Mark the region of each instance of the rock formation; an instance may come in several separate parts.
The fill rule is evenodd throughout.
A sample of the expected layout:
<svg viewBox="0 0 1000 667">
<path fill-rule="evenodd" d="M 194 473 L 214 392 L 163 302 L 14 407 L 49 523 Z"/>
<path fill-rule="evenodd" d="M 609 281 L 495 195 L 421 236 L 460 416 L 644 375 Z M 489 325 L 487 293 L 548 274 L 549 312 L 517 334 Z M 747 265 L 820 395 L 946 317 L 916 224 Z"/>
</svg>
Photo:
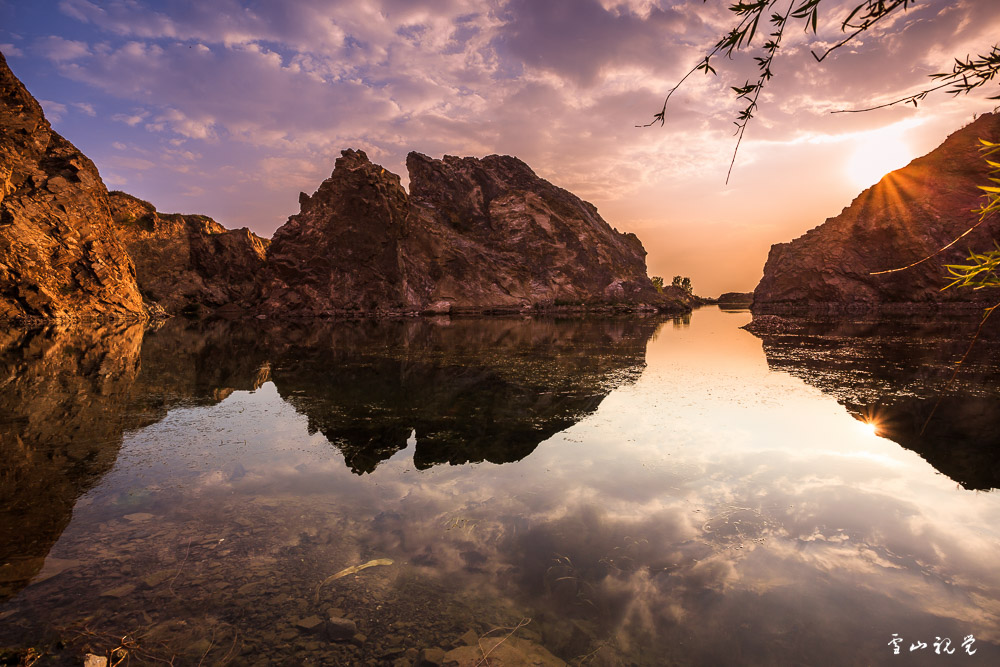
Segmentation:
<svg viewBox="0 0 1000 667">
<path fill-rule="evenodd" d="M 969 306 L 992 305 L 997 299 L 986 290 L 940 290 L 947 282 L 944 264 L 965 263 L 969 250 L 992 250 L 994 239 L 1000 238 L 1000 218 L 993 217 L 948 250 L 910 269 L 882 275 L 870 275 L 874 272 L 904 266 L 935 253 L 978 222 L 978 215 L 972 211 L 981 204 L 979 185 L 988 184 L 988 167 L 979 152 L 980 140 L 1000 141 L 1000 114 L 987 114 L 955 133 L 934 151 L 883 177 L 879 183 L 864 191 L 840 214 L 793 241 L 772 246 L 761 280 L 754 293 L 754 313 L 792 312 L 806 309 L 843 310 L 911 310 L 933 305 Z"/>
<path fill-rule="evenodd" d="M 194 313 L 228 307 L 239 312 L 252 307 L 256 294 L 256 280 L 264 265 L 268 242 L 247 229 L 229 230 L 207 216 L 158 213 L 151 203 L 114 190 L 110 195 L 111 212 L 121 240 L 134 261 L 137 281 L 143 295 L 160 306 L 169 314 Z"/>
<path fill-rule="evenodd" d="M 647 306 L 680 311 L 689 309 L 676 289 L 657 294 L 646 274 L 645 251 L 635 234 L 622 234 L 610 227 L 590 204 L 536 176 L 528 166 L 515 158 L 495 155 L 480 159 L 450 157 L 438 161 L 413 152 L 407 157 L 411 192 L 408 197 L 397 176 L 370 161 L 362 151 L 346 150 L 337 161 L 334 172 L 312 196 L 300 195 L 301 211 L 275 233 L 268 255 L 269 266 L 263 293 L 263 312 L 273 315 L 329 316 L 356 313 L 383 313 L 477 311 L 514 311 L 553 306 Z"/>
<path fill-rule="evenodd" d="M 744 293 L 736 292 L 728 292 L 722 294 L 713 301 L 720 306 L 735 308 L 748 308 L 753 301 L 753 292 Z"/>
<path fill-rule="evenodd" d="M 520 160 L 506 156 L 432 159 L 413 152 L 407 158 L 412 193 L 406 194 L 397 176 L 370 162 L 362 151 L 345 150 L 334 171 L 312 196 L 300 195 L 301 211 L 276 232 L 273 245 L 245 229 L 229 231 L 206 216 L 159 214 L 151 204 L 120 192 L 108 193 L 93 163 L 49 127 L 40 107 L 0 58 L 0 320 L 52 320 L 142 318 L 158 313 L 257 312 L 274 316 L 337 316 L 464 312 L 517 312 L 549 308 L 687 311 L 696 299 L 674 287 L 656 291 L 646 274 L 645 251 L 635 234 L 622 234 L 608 225 L 592 205 L 542 179 Z"/>
<path fill-rule="evenodd" d="M 136 318 L 146 316 L 131 260 L 115 236 L 109 208 L 108 193 L 94 164 L 71 144 L 53 130 L 44 117 L 42 108 L 10 70 L 0 53 L 0 320 L 55 320 Z"/>
</svg>

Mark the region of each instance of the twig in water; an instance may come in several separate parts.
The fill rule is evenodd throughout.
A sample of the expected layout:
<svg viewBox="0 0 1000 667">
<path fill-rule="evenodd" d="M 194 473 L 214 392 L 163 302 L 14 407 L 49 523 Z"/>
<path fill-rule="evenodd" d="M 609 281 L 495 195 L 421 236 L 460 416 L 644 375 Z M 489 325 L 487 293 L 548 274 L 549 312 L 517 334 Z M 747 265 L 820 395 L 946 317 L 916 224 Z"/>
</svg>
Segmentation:
<svg viewBox="0 0 1000 667">
<path fill-rule="evenodd" d="M 171 583 L 168 587 L 169 592 L 172 594 L 174 593 L 173 586 L 177 578 L 181 573 L 190 553 L 190 548 L 193 538 L 189 538 L 185 555 L 178 569 L 177 574 L 171 579 Z"/>
<path fill-rule="evenodd" d="M 1000 302 L 985 310 L 978 328 L 962 358 L 955 364 L 955 369 L 944 389 L 939 395 L 935 404 L 923 425 L 920 432 L 920 438 L 924 435 L 926 429 L 942 400 L 944 392 L 948 391 L 954 382 L 961 367 L 972 350 L 987 320 L 994 310 L 1000 307 Z"/>
<path fill-rule="evenodd" d="M 531 622 L 531 618 L 523 618 L 514 628 L 502 627 L 491 629 L 479 638 L 478 646 L 484 657 L 476 664 L 476 667 L 485 664 L 489 667 L 489 655 L 514 634 L 518 630 Z M 502 630 L 509 630 L 511 631 L 487 651 L 483 648 L 482 639 L 494 632 Z"/>
</svg>

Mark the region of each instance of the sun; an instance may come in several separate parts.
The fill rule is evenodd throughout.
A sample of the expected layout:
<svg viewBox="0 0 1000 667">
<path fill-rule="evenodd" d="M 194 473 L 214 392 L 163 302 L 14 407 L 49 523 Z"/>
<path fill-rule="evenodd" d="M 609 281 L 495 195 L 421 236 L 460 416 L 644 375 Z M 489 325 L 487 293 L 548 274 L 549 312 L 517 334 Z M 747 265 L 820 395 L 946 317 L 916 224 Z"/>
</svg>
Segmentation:
<svg viewBox="0 0 1000 667">
<path fill-rule="evenodd" d="M 866 133 L 859 137 L 854 150 L 846 164 L 847 175 L 851 182 L 860 189 L 868 188 L 878 182 L 886 174 L 907 165 L 914 157 L 911 150 L 898 131 L 878 131 Z"/>
</svg>

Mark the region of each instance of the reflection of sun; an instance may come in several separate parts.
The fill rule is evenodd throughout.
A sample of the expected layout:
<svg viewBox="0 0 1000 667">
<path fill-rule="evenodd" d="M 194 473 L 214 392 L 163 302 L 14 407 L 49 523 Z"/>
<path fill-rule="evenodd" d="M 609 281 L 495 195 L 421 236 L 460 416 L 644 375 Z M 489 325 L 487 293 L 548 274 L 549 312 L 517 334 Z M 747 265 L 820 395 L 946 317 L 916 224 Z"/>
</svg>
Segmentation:
<svg viewBox="0 0 1000 667">
<path fill-rule="evenodd" d="M 874 185 L 887 173 L 905 166 L 913 157 L 909 148 L 901 138 L 899 132 L 890 130 L 865 133 L 859 139 L 853 153 L 846 164 L 847 174 L 852 183 L 862 189 Z"/>
<path fill-rule="evenodd" d="M 861 413 L 855 415 L 856 422 L 859 427 L 866 435 L 879 436 L 884 425 L 882 417 L 878 408 L 870 405 L 859 412 Z"/>
</svg>

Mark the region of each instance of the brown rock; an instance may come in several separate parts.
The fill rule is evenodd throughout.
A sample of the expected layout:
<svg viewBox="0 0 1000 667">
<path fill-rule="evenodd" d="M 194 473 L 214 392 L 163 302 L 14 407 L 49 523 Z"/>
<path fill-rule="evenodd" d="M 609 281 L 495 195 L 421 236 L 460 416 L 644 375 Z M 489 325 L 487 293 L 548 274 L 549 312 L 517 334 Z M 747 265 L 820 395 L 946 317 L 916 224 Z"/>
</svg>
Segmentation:
<svg viewBox="0 0 1000 667">
<path fill-rule="evenodd" d="M 354 621 L 344 618 L 330 615 L 326 622 L 326 636 L 331 641 L 349 641 L 358 633 L 358 629 Z"/>
<path fill-rule="evenodd" d="M 515 637 L 488 637 L 481 640 L 477 646 L 464 646 L 451 650 L 445 655 L 441 664 L 456 667 L 474 667 L 484 663 L 484 657 L 488 655 L 489 664 L 498 667 L 530 666 L 539 667 L 563 667 L 567 664 L 542 646 L 528 640 Z"/>
<path fill-rule="evenodd" d="M 439 667 L 443 665 L 446 653 L 443 649 L 437 648 L 425 648 L 420 650 L 415 663 L 414 667 Z"/>
<path fill-rule="evenodd" d="M 590 204 L 536 176 L 528 166 L 516 158 L 494 155 L 481 159 L 448 157 L 438 161 L 413 152 L 407 158 L 411 191 L 408 197 L 397 176 L 370 162 L 362 151 L 346 150 L 337 161 L 335 171 L 312 196 L 300 195 L 301 211 L 276 232 L 268 254 L 268 270 L 263 291 L 263 313 L 271 315 L 330 316 L 357 314 L 424 312 L 439 314 L 466 311 L 518 311 L 540 307 L 647 307 L 679 311 L 690 309 L 675 290 L 657 294 L 646 274 L 645 251 L 635 234 L 622 234 L 610 227 Z"/>
<path fill-rule="evenodd" d="M 1000 114 L 987 114 L 955 133 L 934 151 L 883 177 L 881 181 L 858 196 L 839 216 L 832 218 L 792 242 L 772 246 L 762 278 L 754 293 L 753 313 L 793 312 L 811 309 L 864 311 L 872 309 L 905 311 L 944 305 L 974 307 L 995 303 L 996 295 L 984 290 L 953 289 L 940 291 L 948 282 L 943 264 L 964 263 L 970 249 L 987 251 L 1000 236 L 1000 218 L 993 217 L 948 250 L 906 271 L 871 276 L 872 272 L 904 266 L 933 254 L 978 222 L 978 215 L 972 211 L 981 204 L 979 185 L 988 184 L 988 167 L 979 152 L 980 140 L 1000 141 Z"/>
<path fill-rule="evenodd" d="M 0 53 L 0 320 L 53 320 L 146 318 L 146 314 L 136 281 L 132 262 L 114 234 L 106 189 L 95 165 L 69 142 L 51 129 L 40 106 L 11 71 Z"/>
<path fill-rule="evenodd" d="M 714 302 L 721 306 L 738 307 L 745 307 L 750 305 L 753 301 L 753 292 L 744 293 L 732 292 L 728 292 L 720 295 Z"/>
<path fill-rule="evenodd" d="M 258 236 L 247 229 L 229 230 L 207 216 L 158 213 L 152 204 L 119 191 L 111 191 L 110 196 L 111 211 L 119 236 L 135 263 L 136 278 L 143 295 L 160 306 L 169 314 L 215 310 L 227 306 L 242 310 L 252 307 L 257 291 L 256 281 L 264 264 L 269 241 Z"/>
</svg>

